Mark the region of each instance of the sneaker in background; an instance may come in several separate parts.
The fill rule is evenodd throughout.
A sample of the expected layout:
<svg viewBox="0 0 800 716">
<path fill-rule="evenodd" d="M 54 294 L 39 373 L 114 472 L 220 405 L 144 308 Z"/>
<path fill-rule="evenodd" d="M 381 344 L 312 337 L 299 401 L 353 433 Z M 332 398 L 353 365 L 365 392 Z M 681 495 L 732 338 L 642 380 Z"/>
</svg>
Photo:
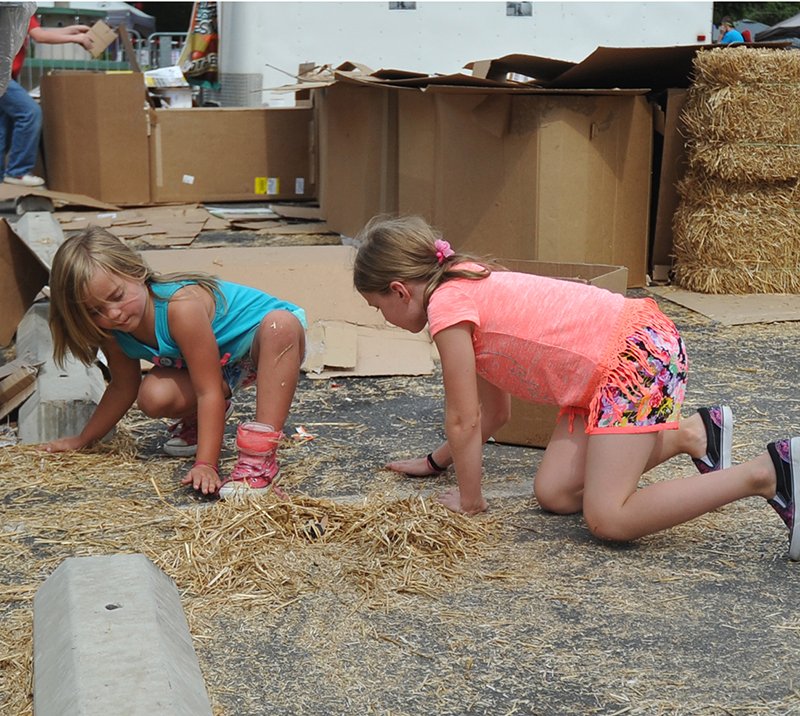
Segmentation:
<svg viewBox="0 0 800 716">
<path fill-rule="evenodd" d="M 35 187 L 42 186 L 46 183 L 44 179 L 35 175 L 29 174 L 25 174 L 24 176 L 18 177 L 7 175 L 3 178 L 5 183 L 30 187 Z"/>
<path fill-rule="evenodd" d="M 700 458 L 692 458 L 699 472 L 704 474 L 728 468 L 732 461 L 732 443 L 733 421 L 732 412 L 729 407 L 724 405 L 707 408 L 703 407 L 698 410 L 706 430 L 707 440 L 707 454 Z"/>
<path fill-rule="evenodd" d="M 197 439 L 198 421 L 196 412 L 191 415 L 183 418 L 171 424 L 168 428 L 170 437 L 163 446 L 164 453 L 174 457 L 190 457 L 195 455 L 197 450 Z M 228 399 L 226 403 L 225 421 L 229 418 L 233 411 L 232 401 Z"/>
<path fill-rule="evenodd" d="M 800 438 L 796 437 L 767 444 L 767 448 L 776 471 L 777 480 L 775 497 L 767 501 L 773 507 L 789 529 L 789 559 L 795 561 L 800 560 L 800 525 L 798 521 L 798 480 L 800 480 Z"/>
</svg>

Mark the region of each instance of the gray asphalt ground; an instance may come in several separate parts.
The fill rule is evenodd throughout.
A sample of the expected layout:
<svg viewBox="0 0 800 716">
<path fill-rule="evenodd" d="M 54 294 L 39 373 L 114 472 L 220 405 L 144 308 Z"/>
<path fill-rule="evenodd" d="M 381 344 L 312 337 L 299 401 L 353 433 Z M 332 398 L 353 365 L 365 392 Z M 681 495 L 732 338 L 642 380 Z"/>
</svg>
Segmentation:
<svg viewBox="0 0 800 716">
<path fill-rule="evenodd" d="M 201 608 L 187 600 L 196 649 L 217 716 L 277 714 L 477 714 L 800 714 L 800 618 L 798 612 L 800 565 L 786 561 L 786 529 L 762 499 L 747 499 L 669 531 L 626 545 L 601 544 L 589 534 L 580 516 L 558 517 L 544 513 L 531 497 L 532 482 L 543 451 L 489 443 L 485 449 L 485 491 L 490 504 L 485 542 L 471 545 L 458 571 L 428 580 L 429 590 L 362 590 L 357 579 L 343 577 L 332 545 L 323 542 L 294 552 L 302 578 L 284 586 L 289 599 L 250 609 L 241 599 Z M 452 472 L 430 479 L 410 480 L 381 469 L 387 459 L 427 453 L 442 437 L 443 395 L 438 372 L 429 377 L 302 379 L 286 432 L 302 424 L 315 438 L 283 452 L 284 488 L 293 500 L 308 496 L 352 505 L 375 493 L 389 501 L 414 496 L 430 497 L 455 483 Z M 726 327 L 667 301 L 658 301 L 683 332 L 691 362 L 686 414 L 700 406 L 724 402 L 734 407 L 734 460 L 744 460 L 763 450 L 766 441 L 800 433 L 800 403 L 794 346 L 800 335 L 800 322 Z M 126 427 L 136 438 L 139 461 L 158 461 L 164 426 L 132 413 Z M 34 532 L 23 537 L 52 567 L 74 551 Z M 232 458 L 235 423 L 253 415 L 254 392 L 240 393 L 227 428 L 226 456 Z M 0 653 L 0 696 L 17 692 L 15 659 Z M 0 599 L 0 624 L 30 609 L 31 594 Z M 695 472 L 688 458 L 679 456 L 646 477 L 646 481 Z M 216 505 L 178 487 L 168 498 L 173 505 L 214 510 Z M 5 574 L 1 594 L 12 594 L 21 580 L 39 581 L 47 574 Z M 106 536 L 99 530 L 81 551 L 104 553 Z M 14 696 L 1 711 L 15 716 L 32 712 Z M 380 584 L 380 565 L 364 563 L 363 573 Z M 3 482 L 19 479 L 10 463 L 0 471 Z M 170 462 L 176 483 L 186 465 Z M 10 509 L 17 493 L 6 492 L 2 502 Z M 134 539 L 124 548 L 140 551 Z M 268 555 L 270 544 L 254 546 Z M 17 538 L 4 534 L 10 548 Z"/>
</svg>

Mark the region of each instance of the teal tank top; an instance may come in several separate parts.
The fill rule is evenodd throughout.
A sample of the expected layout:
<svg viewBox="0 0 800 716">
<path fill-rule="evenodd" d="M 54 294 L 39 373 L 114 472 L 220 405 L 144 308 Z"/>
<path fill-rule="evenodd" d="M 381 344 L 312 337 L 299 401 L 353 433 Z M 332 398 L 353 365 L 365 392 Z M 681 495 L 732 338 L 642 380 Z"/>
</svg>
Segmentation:
<svg viewBox="0 0 800 716">
<path fill-rule="evenodd" d="M 238 361 L 249 352 L 256 331 L 263 317 L 272 310 L 286 310 L 294 314 L 306 328 L 305 310 L 289 302 L 281 300 L 254 288 L 226 281 L 218 281 L 219 293 L 215 294 L 216 310 L 211 324 L 219 349 L 221 364 Z M 154 348 L 138 340 L 128 333 L 114 330 L 113 335 L 126 355 L 135 359 L 143 359 L 163 367 L 185 367 L 185 361 L 169 330 L 167 311 L 170 299 L 181 287 L 195 283 L 191 280 L 168 283 L 153 283 L 148 286 L 154 299 L 155 330 L 158 346 Z"/>
</svg>

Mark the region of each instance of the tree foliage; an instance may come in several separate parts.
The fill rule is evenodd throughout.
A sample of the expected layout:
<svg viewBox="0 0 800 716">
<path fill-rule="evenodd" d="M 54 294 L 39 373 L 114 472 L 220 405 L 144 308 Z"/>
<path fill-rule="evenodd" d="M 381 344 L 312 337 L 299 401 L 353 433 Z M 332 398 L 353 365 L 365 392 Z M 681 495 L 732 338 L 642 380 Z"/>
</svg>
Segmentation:
<svg viewBox="0 0 800 716">
<path fill-rule="evenodd" d="M 800 2 L 713 2 L 713 22 L 718 25 L 721 19 L 726 16 L 730 17 L 734 22 L 745 19 L 764 23 L 770 26 L 800 13 Z"/>
</svg>

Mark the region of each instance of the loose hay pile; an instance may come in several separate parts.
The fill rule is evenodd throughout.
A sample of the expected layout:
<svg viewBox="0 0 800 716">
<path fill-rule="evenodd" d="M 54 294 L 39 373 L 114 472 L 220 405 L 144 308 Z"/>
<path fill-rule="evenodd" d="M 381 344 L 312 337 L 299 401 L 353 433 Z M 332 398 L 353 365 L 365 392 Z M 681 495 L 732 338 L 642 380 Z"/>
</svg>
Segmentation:
<svg viewBox="0 0 800 716">
<path fill-rule="evenodd" d="M 678 186 L 681 202 L 674 219 L 675 281 L 681 287 L 705 293 L 800 293 L 800 173 L 800 53 L 774 49 L 735 47 L 698 52 L 694 64 L 694 81 L 688 93 L 683 119 L 687 135 L 688 172 Z"/>
<path fill-rule="evenodd" d="M 449 581 L 462 576 L 481 577 L 475 559 L 490 545 L 495 522 L 489 518 L 475 520 L 456 515 L 436 503 L 417 498 L 389 501 L 376 494 L 357 504 L 345 504 L 293 494 L 288 502 L 272 496 L 215 503 L 188 503 L 174 472 L 183 468 L 182 462 L 164 459 L 148 462 L 138 460 L 128 439 L 121 434 L 114 444 L 89 453 L 47 455 L 33 448 L 0 449 L 0 501 L 3 505 L 0 556 L 4 577 L 0 586 L 0 618 L 5 636 L 0 656 L 0 709 L 4 713 L 31 714 L 31 601 L 42 582 L 68 556 L 142 552 L 176 581 L 195 638 L 216 612 L 244 608 L 264 613 L 278 610 L 310 593 L 328 589 L 356 604 L 381 604 L 400 593 L 435 594 Z M 283 484 L 291 494 L 291 479 Z"/>
</svg>

